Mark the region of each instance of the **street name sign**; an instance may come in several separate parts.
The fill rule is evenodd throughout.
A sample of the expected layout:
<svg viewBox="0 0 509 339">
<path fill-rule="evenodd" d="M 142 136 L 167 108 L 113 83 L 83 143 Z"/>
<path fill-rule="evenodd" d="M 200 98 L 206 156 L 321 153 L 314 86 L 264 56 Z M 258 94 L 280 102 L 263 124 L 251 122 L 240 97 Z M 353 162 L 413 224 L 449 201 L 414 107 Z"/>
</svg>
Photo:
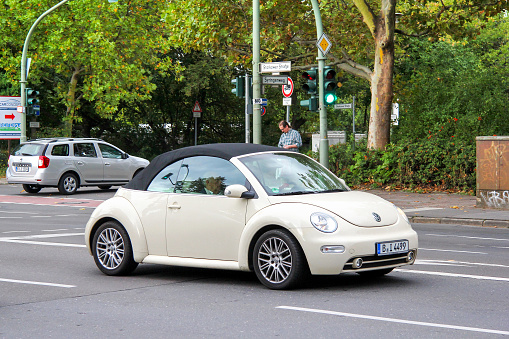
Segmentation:
<svg viewBox="0 0 509 339">
<path fill-rule="evenodd" d="M 290 72 L 291 70 L 291 61 L 283 61 L 281 62 L 260 63 L 259 66 L 259 72 L 262 73 L 271 73 Z"/>
<path fill-rule="evenodd" d="M 287 85 L 288 83 L 288 78 L 285 74 L 285 76 L 272 75 L 270 76 L 263 76 L 262 79 L 262 84 L 265 85 Z"/>
<path fill-rule="evenodd" d="M 258 104 L 259 105 L 266 106 L 268 101 L 266 98 L 256 98 L 252 100 L 254 105 Z"/>
<path fill-rule="evenodd" d="M 336 104 L 334 105 L 334 109 L 351 109 L 352 107 L 352 103 L 347 103 L 349 104 Z"/>
</svg>

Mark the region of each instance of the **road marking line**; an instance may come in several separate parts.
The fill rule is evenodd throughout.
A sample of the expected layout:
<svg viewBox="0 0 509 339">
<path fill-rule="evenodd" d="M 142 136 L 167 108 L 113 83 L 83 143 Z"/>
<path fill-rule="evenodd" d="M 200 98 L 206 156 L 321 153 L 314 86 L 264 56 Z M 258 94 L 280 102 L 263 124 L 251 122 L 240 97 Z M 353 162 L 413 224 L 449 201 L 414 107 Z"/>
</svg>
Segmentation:
<svg viewBox="0 0 509 339">
<path fill-rule="evenodd" d="M 366 315 L 349 313 L 306 308 L 287 306 L 278 306 L 275 308 L 290 310 L 323 314 L 362 319 L 381 321 L 404 324 L 423 326 L 441 328 L 469 331 L 476 332 L 498 334 L 505 335 L 509 335 L 509 331 L 496 330 L 480 328 L 461 326 L 427 322 L 415 321 L 393 318 Z"/>
<path fill-rule="evenodd" d="M 489 253 L 481 252 L 466 251 L 454 250 L 437 249 L 423 248 L 419 248 L 419 250 L 437 251 L 444 252 L 450 252 L 461 253 L 478 254 L 482 254 L 486 255 Z"/>
<path fill-rule="evenodd" d="M 6 231 L 2 232 L 2 234 L 18 233 L 29 233 L 32 231 Z"/>
<path fill-rule="evenodd" d="M 467 262 L 452 260 L 432 260 L 418 259 L 417 261 L 416 259 L 416 264 L 421 263 L 430 264 L 439 263 L 455 265 L 457 264 L 474 265 L 483 266 L 496 267 L 509 268 L 509 266 L 507 265 L 497 264 L 481 263 L 471 262 Z"/>
<path fill-rule="evenodd" d="M 509 278 L 498 277 L 486 276 L 471 275 L 465 274 L 460 274 L 443 272 L 429 271 L 424 271 L 409 269 L 396 269 L 393 271 L 401 272 L 432 275 L 451 277 L 466 278 L 472 279 L 483 280 L 500 281 L 509 282 Z"/>
<path fill-rule="evenodd" d="M 0 238 L 0 241 L 9 240 L 16 240 L 31 239 L 52 238 L 62 237 L 73 236 L 82 236 L 85 234 L 80 232 L 81 233 L 64 233 L 50 234 L 34 235 L 24 236 L 10 237 Z"/>
<path fill-rule="evenodd" d="M 2 240 L 4 239 L 0 239 L 0 242 L 17 243 L 24 244 L 39 245 L 50 246 L 71 247 L 77 247 L 82 248 L 86 247 L 86 245 L 76 244 L 58 243 L 50 242 L 43 242 L 24 240 L 8 239 Z"/>
<path fill-rule="evenodd" d="M 81 244 L 71 244 L 65 243 L 47 242 L 35 241 L 32 239 L 43 239 L 63 237 L 74 236 L 83 236 L 85 233 L 61 233 L 59 234 L 55 234 L 33 235 L 28 236 L 6 237 L 0 238 L 0 242 L 18 243 L 22 244 L 39 245 L 49 246 L 72 247 L 76 247 L 83 248 L 87 246 Z"/>
<path fill-rule="evenodd" d="M 446 237 L 450 237 L 465 238 L 469 239 L 486 240 L 505 241 L 509 241 L 509 239 L 497 238 L 476 237 L 467 236 L 455 235 L 436 234 L 425 234 L 429 236 Z"/>
<path fill-rule="evenodd" d="M 69 285 L 52 283 L 40 282 L 32 281 L 16 280 L 12 279 L 8 279 L 0 278 L 0 282 L 7 282 L 25 284 L 40 285 L 44 286 L 57 287 L 70 288 L 74 288 L 78 286 L 73 285 Z"/>
<path fill-rule="evenodd" d="M 37 214 L 39 213 L 32 212 L 28 212 L 12 211 L 2 211 L 3 214 Z"/>
</svg>

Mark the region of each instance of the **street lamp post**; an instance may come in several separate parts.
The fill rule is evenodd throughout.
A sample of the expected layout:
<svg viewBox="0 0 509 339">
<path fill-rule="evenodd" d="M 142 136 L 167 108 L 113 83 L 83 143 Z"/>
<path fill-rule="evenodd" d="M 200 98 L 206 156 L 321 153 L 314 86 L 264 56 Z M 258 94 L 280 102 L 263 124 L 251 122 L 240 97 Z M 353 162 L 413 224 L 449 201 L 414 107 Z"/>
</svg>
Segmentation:
<svg viewBox="0 0 509 339">
<path fill-rule="evenodd" d="M 31 27 L 26 37 L 24 44 L 22 53 L 21 68 L 21 82 L 20 80 L 21 88 L 21 105 L 23 108 L 21 123 L 21 133 L 20 142 L 26 142 L 26 115 L 27 99 L 26 95 L 27 73 L 27 54 L 30 41 L 33 32 L 39 23 L 49 14 L 70 0 L 63 0 L 57 4 L 49 9 L 40 16 L 34 23 Z M 107 0 L 111 3 L 117 2 L 119 0 Z"/>
</svg>

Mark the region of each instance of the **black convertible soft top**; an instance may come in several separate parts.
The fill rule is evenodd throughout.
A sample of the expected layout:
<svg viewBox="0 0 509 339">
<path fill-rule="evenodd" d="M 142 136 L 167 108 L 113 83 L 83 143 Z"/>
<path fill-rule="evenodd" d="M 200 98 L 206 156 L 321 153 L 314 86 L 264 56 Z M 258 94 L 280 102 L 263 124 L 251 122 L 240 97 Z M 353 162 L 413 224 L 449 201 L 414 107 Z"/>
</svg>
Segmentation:
<svg viewBox="0 0 509 339">
<path fill-rule="evenodd" d="M 220 143 L 216 144 L 210 144 L 186 147 L 161 154 L 153 159 L 149 165 L 126 185 L 124 187 L 129 189 L 142 190 L 146 190 L 152 180 L 163 168 L 176 161 L 187 157 L 200 156 L 210 156 L 222 158 L 228 160 L 234 157 L 246 154 L 270 151 L 284 151 L 284 149 L 271 146 L 247 143 Z"/>
</svg>

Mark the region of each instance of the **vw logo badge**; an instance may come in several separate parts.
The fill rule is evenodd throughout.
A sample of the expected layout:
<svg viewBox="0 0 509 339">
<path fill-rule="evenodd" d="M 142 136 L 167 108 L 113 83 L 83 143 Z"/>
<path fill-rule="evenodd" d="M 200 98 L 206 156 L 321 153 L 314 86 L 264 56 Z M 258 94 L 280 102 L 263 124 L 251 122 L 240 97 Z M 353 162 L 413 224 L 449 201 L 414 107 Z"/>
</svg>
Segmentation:
<svg viewBox="0 0 509 339">
<path fill-rule="evenodd" d="M 377 222 L 381 222 L 381 218 L 377 213 L 373 212 L 372 214 L 374 218 L 375 221 Z"/>
</svg>

